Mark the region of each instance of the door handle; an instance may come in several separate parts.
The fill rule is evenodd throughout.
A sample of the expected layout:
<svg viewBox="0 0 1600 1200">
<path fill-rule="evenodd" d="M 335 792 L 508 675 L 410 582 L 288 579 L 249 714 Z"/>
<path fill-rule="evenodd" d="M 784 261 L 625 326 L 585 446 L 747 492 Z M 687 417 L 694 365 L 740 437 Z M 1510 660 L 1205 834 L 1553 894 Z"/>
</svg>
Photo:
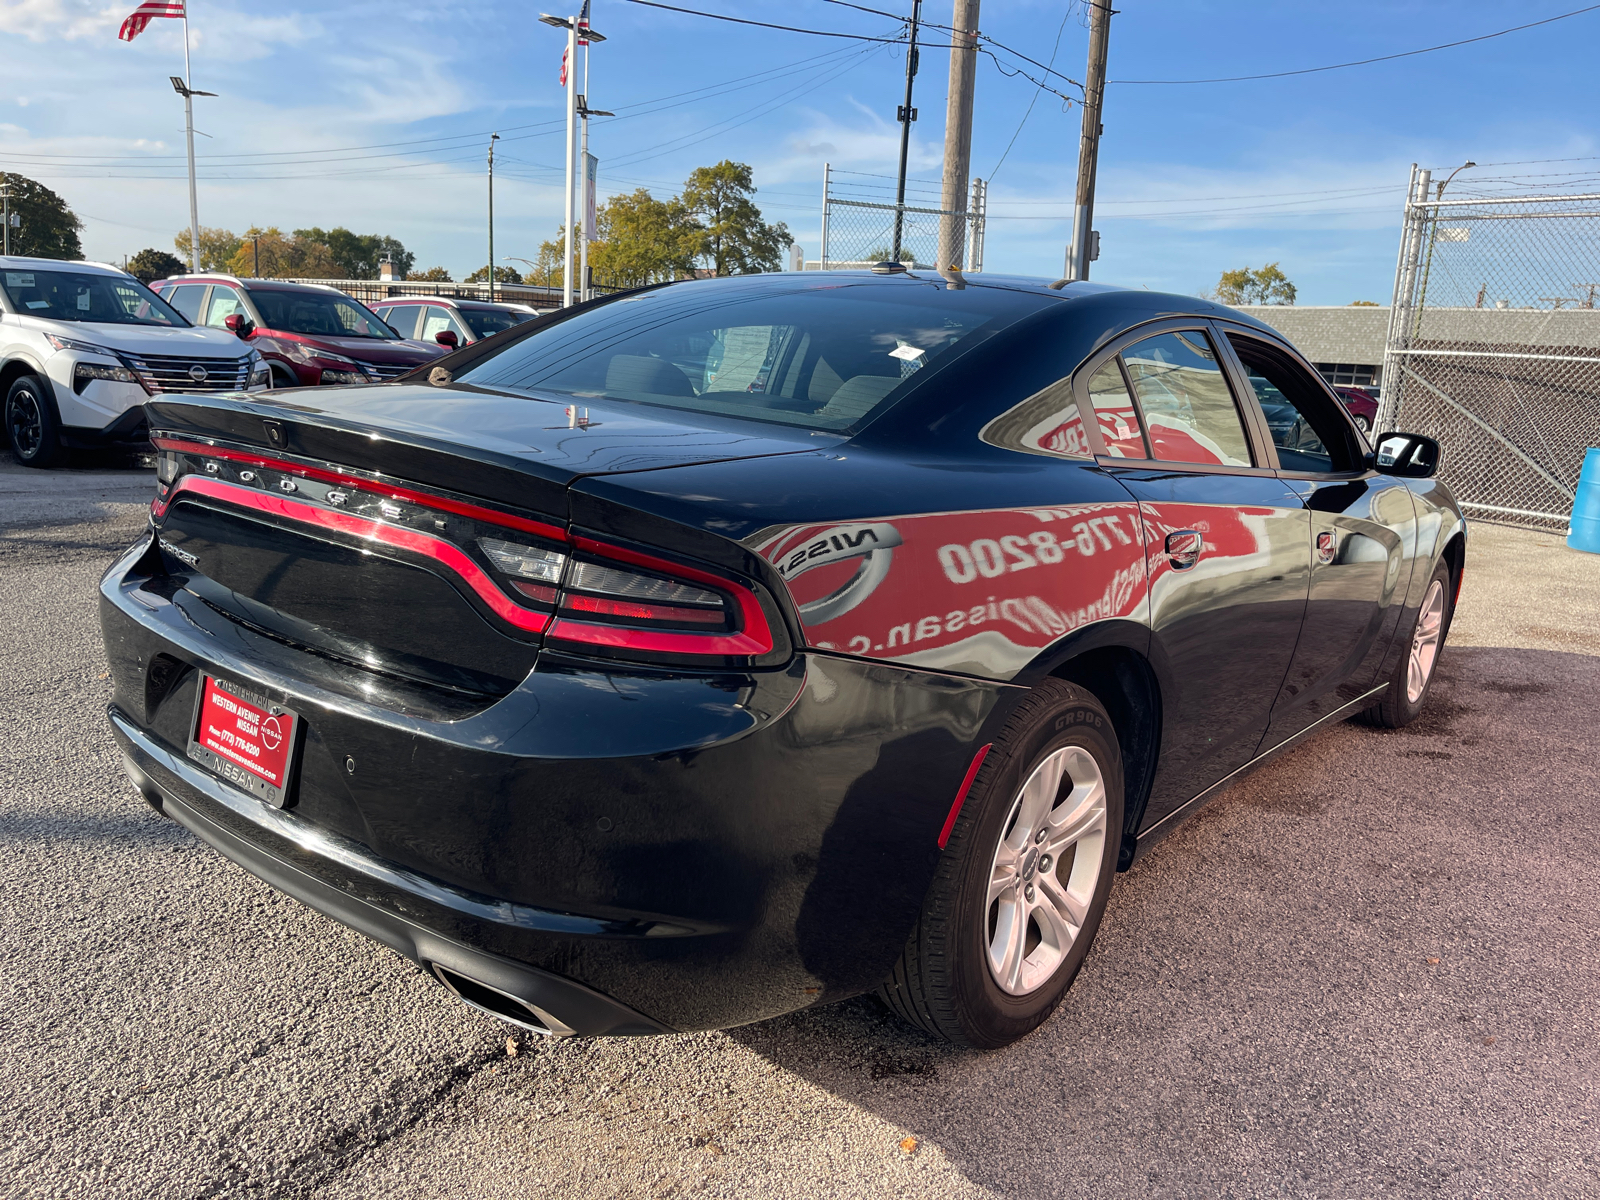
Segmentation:
<svg viewBox="0 0 1600 1200">
<path fill-rule="evenodd" d="M 1335 531 L 1326 530 L 1316 533 L 1316 554 L 1318 563 L 1322 565 L 1328 565 L 1333 563 L 1337 555 L 1337 535 Z"/>
<path fill-rule="evenodd" d="M 1197 562 L 1203 550 L 1203 536 L 1196 530 L 1180 530 L 1167 534 L 1165 541 L 1165 551 L 1173 568 L 1177 570 L 1185 570 L 1193 567 Z"/>
</svg>

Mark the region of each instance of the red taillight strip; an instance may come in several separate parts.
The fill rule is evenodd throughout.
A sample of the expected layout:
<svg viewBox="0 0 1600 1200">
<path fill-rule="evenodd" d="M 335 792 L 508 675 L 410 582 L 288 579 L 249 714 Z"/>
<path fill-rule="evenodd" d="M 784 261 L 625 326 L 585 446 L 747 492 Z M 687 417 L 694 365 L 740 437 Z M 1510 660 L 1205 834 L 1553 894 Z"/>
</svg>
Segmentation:
<svg viewBox="0 0 1600 1200">
<path fill-rule="evenodd" d="M 550 638 L 659 653 L 746 656 L 768 654 L 773 648 L 773 636 L 757 597 L 750 589 L 719 576 L 636 551 L 577 536 L 572 539 L 575 546 L 603 558 L 630 563 L 674 577 L 705 583 L 732 594 L 739 607 L 742 631 L 731 634 L 685 633 L 602 625 L 559 617 L 550 625 Z"/>
<path fill-rule="evenodd" d="M 480 506 L 397 485 L 379 482 L 353 475 L 254 453 L 169 438 L 160 437 L 152 439 L 157 448 L 235 461 L 298 475 L 321 482 L 341 484 L 431 508 L 564 542 L 568 539 L 565 531 L 557 526 L 516 516 Z"/>
<path fill-rule="evenodd" d="M 375 521 L 354 514 L 324 509 L 308 502 L 254 490 L 224 481 L 186 475 L 179 480 L 167 497 L 167 505 L 181 492 L 191 492 L 249 509 L 319 527 L 357 536 L 434 559 L 463 580 L 498 616 L 520 629 L 535 633 L 542 633 L 550 622 L 548 614 L 522 608 L 505 595 L 476 563 L 454 544 L 419 532 Z"/>
<path fill-rule="evenodd" d="M 981 747 L 974 756 L 947 816 L 938 838 L 937 844 L 941 849 L 945 848 L 966 798 L 987 755 L 992 748 L 992 743 Z"/>
</svg>

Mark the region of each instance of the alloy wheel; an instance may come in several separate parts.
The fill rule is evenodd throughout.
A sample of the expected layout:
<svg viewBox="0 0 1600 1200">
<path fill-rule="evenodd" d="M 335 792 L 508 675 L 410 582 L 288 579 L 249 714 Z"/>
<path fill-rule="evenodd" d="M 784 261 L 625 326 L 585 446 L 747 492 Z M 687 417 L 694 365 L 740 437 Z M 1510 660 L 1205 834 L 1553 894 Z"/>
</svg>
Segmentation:
<svg viewBox="0 0 1600 1200">
<path fill-rule="evenodd" d="M 1048 983 L 1085 925 L 1100 876 L 1107 828 L 1105 784 L 1098 763 L 1086 749 L 1067 745 L 1044 757 L 1020 789 L 992 860 L 986 906 L 988 967 L 994 980 L 1008 995 L 1025 996 Z"/>
<path fill-rule="evenodd" d="M 1418 620 L 1411 647 L 1407 680 L 1407 699 L 1412 704 L 1417 704 L 1426 687 L 1437 658 L 1442 633 L 1444 610 L 1444 588 L 1441 580 L 1435 579 L 1428 590 Z"/>
<path fill-rule="evenodd" d="M 37 454 L 43 442 L 43 419 L 38 398 L 31 390 L 24 388 L 13 392 L 8 401 L 6 411 L 6 424 L 13 448 L 20 458 L 28 459 Z"/>
</svg>

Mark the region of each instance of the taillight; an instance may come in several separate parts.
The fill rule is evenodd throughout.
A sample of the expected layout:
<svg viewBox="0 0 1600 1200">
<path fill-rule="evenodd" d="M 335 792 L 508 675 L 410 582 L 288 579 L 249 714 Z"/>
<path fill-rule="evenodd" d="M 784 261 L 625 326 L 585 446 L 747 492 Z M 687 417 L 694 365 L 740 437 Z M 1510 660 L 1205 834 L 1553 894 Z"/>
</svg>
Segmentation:
<svg viewBox="0 0 1600 1200">
<path fill-rule="evenodd" d="M 530 599 L 541 604 L 553 606 L 566 556 L 556 551 L 488 538 L 479 538 L 479 545 L 498 571 L 507 576 L 511 585 L 521 598 Z"/>
<path fill-rule="evenodd" d="M 622 623 L 638 622 L 658 626 L 677 626 L 703 631 L 708 625 L 724 629 L 733 628 L 732 603 L 721 593 L 663 577 L 581 561 L 574 562 L 562 594 L 561 611 L 580 615 L 608 617 Z"/>
</svg>

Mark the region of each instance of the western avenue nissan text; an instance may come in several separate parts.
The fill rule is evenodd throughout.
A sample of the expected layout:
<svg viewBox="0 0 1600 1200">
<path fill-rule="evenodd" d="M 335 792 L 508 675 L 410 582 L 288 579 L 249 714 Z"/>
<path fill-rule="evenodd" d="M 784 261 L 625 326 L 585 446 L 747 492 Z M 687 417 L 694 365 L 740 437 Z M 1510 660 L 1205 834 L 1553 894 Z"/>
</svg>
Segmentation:
<svg viewBox="0 0 1600 1200">
<path fill-rule="evenodd" d="M 1117 872 L 1242 772 L 1332 721 L 1404 725 L 1423 708 L 1461 581 L 1467 526 L 1437 472 L 1439 445 L 1415 434 L 1364 435 L 1319 375 L 1271 328 L 1204 300 L 1089 284 L 918 272 L 883 263 L 871 271 L 716 278 L 640 289 L 530 320 L 387 382 L 253 394 L 158 395 L 144 405 L 159 467 L 149 529 L 104 575 L 99 604 L 116 693 L 108 714 L 129 773 L 148 801 L 266 881 L 418 961 L 468 1004 L 548 1034 L 641 1034 L 731 1026 L 874 990 L 907 1022 L 969 1047 L 1004 1046 L 1046 1019 L 1084 962 Z"/>
</svg>

